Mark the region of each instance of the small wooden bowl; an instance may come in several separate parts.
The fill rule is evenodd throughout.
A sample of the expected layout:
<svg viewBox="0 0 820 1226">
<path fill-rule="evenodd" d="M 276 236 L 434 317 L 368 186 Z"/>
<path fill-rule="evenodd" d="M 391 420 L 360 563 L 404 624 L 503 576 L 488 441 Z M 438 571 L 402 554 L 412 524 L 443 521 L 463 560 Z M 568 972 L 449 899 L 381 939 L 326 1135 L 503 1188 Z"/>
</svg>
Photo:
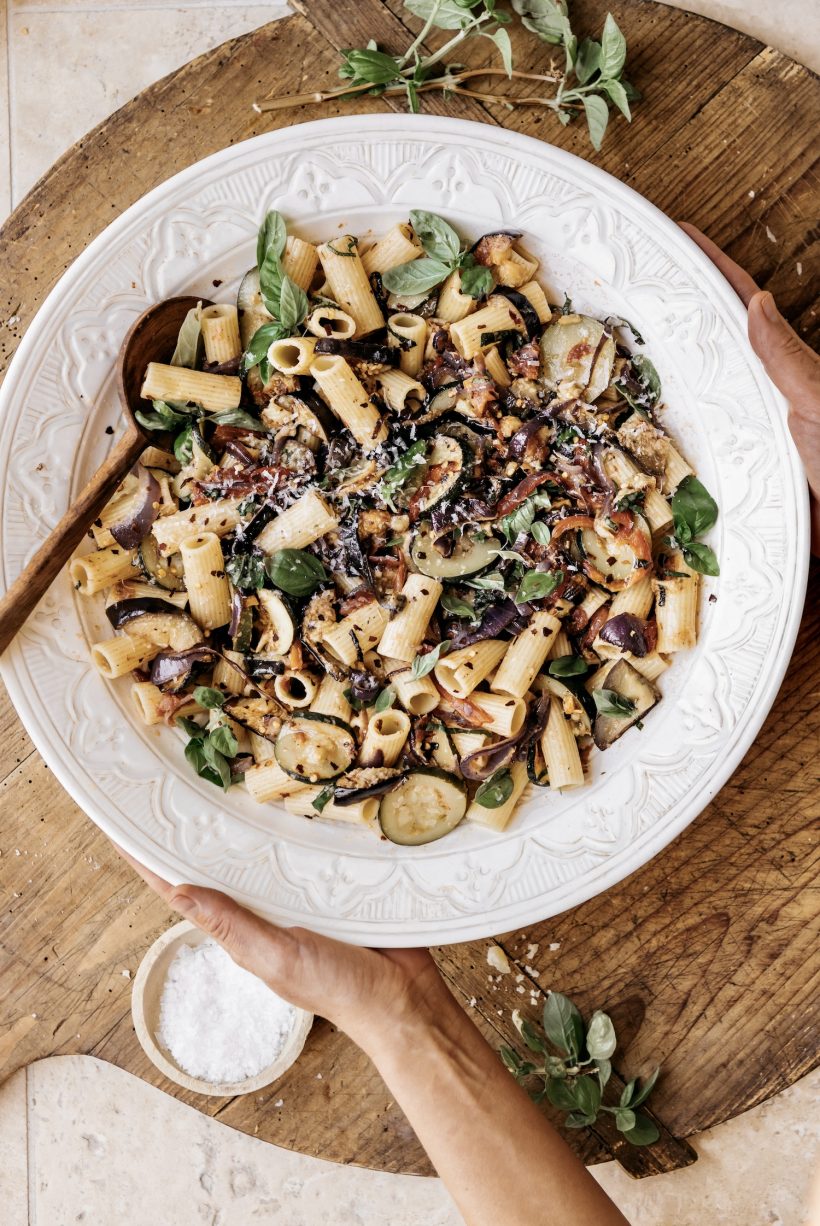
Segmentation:
<svg viewBox="0 0 820 1226">
<path fill-rule="evenodd" d="M 314 1014 L 297 1008 L 293 1028 L 282 1051 L 275 1061 L 254 1076 L 235 1083 L 212 1083 L 192 1077 L 178 1066 L 169 1052 L 159 1045 L 157 1038 L 162 990 L 169 967 L 181 945 L 196 946 L 208 939 L 207 934 L 184 920 L 170 928 L 157 939 L 144 956 L 135 977 L 131 997 L 132 1017 L 138 1040 L 149 1059 L 162 1074 L 183 1088 L 204 1095 L 222 1097 L 246 1094 L 270 1085 L 285 1073 L 300 1055 L 314 1020 Z"/>
</svg>

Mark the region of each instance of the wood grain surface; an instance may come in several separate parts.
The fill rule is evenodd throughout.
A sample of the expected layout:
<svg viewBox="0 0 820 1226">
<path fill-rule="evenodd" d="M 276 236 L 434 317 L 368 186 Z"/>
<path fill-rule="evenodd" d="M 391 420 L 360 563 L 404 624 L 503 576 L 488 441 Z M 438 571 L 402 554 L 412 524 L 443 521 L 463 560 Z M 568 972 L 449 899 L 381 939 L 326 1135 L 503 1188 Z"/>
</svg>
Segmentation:
<svg viewBox="0 0 820 1226">
<path fill-rule="evenodd" d="M 434 951 L 451 988 L 492 1043 L 515 1041 L 511 1009 L 534 1015 L 530 994 L 557 988 L 570 994 L 584 1010 L 609 1009 L 625 1041 L 614 1062 L 620 1076 L 635 1075 L 661 1061 L 664 1071 L 652 1100 L 662 1126 L 662 1140 L 650 1150 L 633 1151 L 604 1128 L 567 1135 L 588 1163 L 615 1156 L 636 1176 L 671 1169 L 695 1158 L 684 1138 L 746 1109 L 798 1079 L 818 1061 L 817 867 L 818 763 L 820 759 L 818 569 L 814 567 L 798 646 L 774 709 L 742 765 L 709 808 L 664 852 L 613 890 L 531 930 L 497 938 L 514 963 L 512 973 L 491 982 L 485 941 Z M 367 1059 L 327 1022 L 318 1021 L 301 1061 L 272 1090 L 233 1100 L 205 1100 L 185 1093 L 156 1074 L 136 1042 L 129 1015 L 130 980 L 144 951 L 173 919 L 54 781 L 4 697 L 0 701 L 0 1079 L 46 1055 L 85 1052 L 109 1060 L 244 1132 L 312 1155 L 392 1171 L 432 1173 L 413 1132 Z M 601 154 L 595 155 L 580 124 L 561 129 L 548 115 L 426 95 L 423 109 L 495 123 L 545 139 L 586 157 L 635 187 L 670 215 L 698 224 L 776 294 L 784 311 L 810 344 L 820 334 L 812 290 L 820 273 L 816 155 L 820 86 L 809 71 L 739 33 L 685 13 L 638 0 L 574 0 L 580 32 L 597 33 L 610 6 L 629 39 L 629 76 L 645 95 L 632 125 L 613 120 Z M 405 46 L 409 22 L 399 0 L 360 0 L 356 5 L 310 0 L 294 16 L 227 43 L 151 87 L 74 146 L 37 185 L 0 232 L 0 320 L 18 313 L 19 324 L 0 328 L 0 371 L 59 274 L 106 224 L 157 182 L 219 148 L 275 127 L 350 111 L 379 112 L 400 103 L 371 98 L 257 115 L 250 104 L 270 91 L 283 94 L 336 82 L 337 50 L 375 38 L 389 50 Z M 535 39 L 515 30 L 517 65 L 544 65 L 545 49 Z M 481 44 L 461 57 L 477 64 L 487 52 Z"/>
</svg>

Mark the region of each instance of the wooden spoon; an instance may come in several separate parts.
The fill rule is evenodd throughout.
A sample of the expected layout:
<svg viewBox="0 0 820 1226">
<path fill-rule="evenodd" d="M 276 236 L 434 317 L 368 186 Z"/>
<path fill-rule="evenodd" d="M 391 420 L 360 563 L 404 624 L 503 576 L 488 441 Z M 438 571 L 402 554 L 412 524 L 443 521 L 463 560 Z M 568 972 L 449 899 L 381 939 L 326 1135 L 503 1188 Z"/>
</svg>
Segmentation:
<svg viewBox="0 0 820 1226">
<path fill-rule="evenodd" d="M 140 390 L 149 361 L 168 361 L 173 354 L 179 330 L 187 313 L 201 301 L 204 307 L 211 304 L 206 300 L 185 296 L 168 299 L 149 308 L 133 324 L 121 346 L 117 364 L 117 389 L 126 420 L 126 432 L 0 601 L 0 655 L 4 651 L 54 580 L 113 493 L 148 443 L 148 438 L 134 416 L 137 408 L 150 409 L 150 405 L 141 399 Z"/>
</svg>

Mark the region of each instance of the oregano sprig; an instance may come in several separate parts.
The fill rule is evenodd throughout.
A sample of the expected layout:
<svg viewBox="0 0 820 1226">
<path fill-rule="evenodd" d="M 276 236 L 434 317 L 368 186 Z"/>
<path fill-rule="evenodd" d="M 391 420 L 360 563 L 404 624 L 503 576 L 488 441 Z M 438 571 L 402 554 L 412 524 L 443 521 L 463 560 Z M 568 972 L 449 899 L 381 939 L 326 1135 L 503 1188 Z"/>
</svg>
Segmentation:
<svg viewBox="0 0 820 1226">
<path fill-rule="evenodd" d="M 631 122 L 631 103 L 641 95 L 624 77 L 627 43 L 613 16 L 608 13 L 600 41 L 588 38 L 579 41 L 570 22 L 567 0 L 512 0 L 512 6 L 523 26 L 547 44 L 564 49 L 563 65 L 549 64 L 547 73 L 524 72 L 514 69 L 512 45 L 506 26 L 512 19 L 510 14 L 496 8 L 496 0 L 403 0 L 408 12 L 423 20 L 422 29 L 403 54 L 393 55 L 381 50 L 373 39 L 363 48 L 346 49 L 338 74 L 346 83 L 336 89 L 268 99 L 253 106 L 259 112 L 338 99 L 351 99 L 360 94 L 407 97 L 411 112 L 418 112 L 420 95 L 427 92 L 464 95 L 483 102 L 511 107 L 536 107 L 552 110 L 564 126 L 580 114 L 585 117 L 593 147 L 600 150 L 612 106 Z M 469 38 L 485 38 L 493 43 L 501 60 L 501 67 L 468 68 L 447 61 L 452 52 Z M 473 88 L 479 80 L 494 77 L 532 81 L 555 89 L 524 96 Z M 422 46 L 432 29 L 456 31 L 437 51 L 423 55 Z"/>
</svg>

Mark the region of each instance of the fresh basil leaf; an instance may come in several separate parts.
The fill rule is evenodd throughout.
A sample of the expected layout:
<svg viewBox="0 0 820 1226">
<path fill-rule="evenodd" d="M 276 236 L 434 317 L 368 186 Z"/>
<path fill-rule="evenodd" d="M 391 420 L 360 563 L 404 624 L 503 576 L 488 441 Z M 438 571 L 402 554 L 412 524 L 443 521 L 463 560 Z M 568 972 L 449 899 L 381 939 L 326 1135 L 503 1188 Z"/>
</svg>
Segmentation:
<svg viewBox="0 0 820 1226">
<path fill-rule="evenodd" d="M 680 529 L 685 526 L 690 532 L 689 540 L 701 535 L 714 525 L 718 516 L 718 506 L 703 484 L 695 476 L 687 476 L 680 484 L 672 498 L 671 504 L 675 526 L 675 534 L 680 539 L 687 539 Z"/>
<path fill-rule="evenodd" d="M 202 755 L 205 762 L 219 780 L 220 786 L 226 791 L 232 781 L 230 764 L 227 757 L 218 749 L 218 742 L 214 742 L 212 735 L 205 739 L 202 745 Z"/>
<path fill-rule="evenodd" d="M 170 365 L 191 368 L 196 368 L 202 342 L 201 333 L 201 305 L 187 312 L 179 332 L 175 349 L 171 359 Z"/>
<path fill-rule="evenodd" d="M 518 1053 L 508 1046 L 501 1046 L 499 1049 L 499 1055 L 502 1061 L 509 1071 L 517 1075 L 522 1065 L 522 1060 Z"/>
<path fill-rule="evenodd" d="M 587 1114 L 582 1112 L 573 1112 L 566 1117 L 563 1122 L 564 1127 L 576 1129 L 587 1127 L 595 1122 L 596 1116 Z"/>
<path fill-rule="evenodd" d="M 223 706 L 225 699 L 225 695 L 219 690 L 213 687 L 199 686 L 193 690 L 193 698 L 199 705 L 207 709 L 218 709 Z"/>
<path fill-rule="evenodd" d="M 480 785 L 475 794 L 475 801 L 484 808 L 493 809 L 501 807 L 511 797 L 514 787 L 514 782 L 509 769 L 504 768 L 497 771 Z"/>
<path fill-rule="evenodd" d="M 546 1048 L 543 1041 L 533 1025 L 526 1019 L 521 1019 L 518 1029 L 524 1041 L 529 1049 L 534 1052 L 541 1054 L 546 1054 Z"/>
<path fill-rule="evenodd" d="M 513 550 L 505 549 L 493 550 L 493 557 L 515 562 L 516 563 L 522 564 L 526 561 L 522 556 L 522 555 Z"/>
<path fill-rule="evenodd" d="M 633 354 L 630 359 L 632 367 L 641 389 L 640 404 L 652 408 L 660 401 L 662 390 L 661 380 L 653 363 L 645 354 Z"/>
<path fill-rule="evenodd" d="M 193 434 L 191 425 L 187 425 L 176 437 L 173 444 L 173 448 L 176 459 L 183 465 L 187 464 L 191 461 L 193 454 Z"/>
<path fill-rule="evenodd" d="M 536 521 L 532 523 L 530 530 L 531 534 L 538 544 L 545 547 L 548 545 L 551 539 L 551 531 L 548 525 L 541 521 Z"/>
<path fill-rule="evenodd" d="M 684 560 L 691 569 L 710 576 L 719 576 L 720 570 L 717 558 L 713 550 L 707 545 L 701 542 L 693 542 L 687 546 L 683 547 Z"/>
<path fill-rule="evenodd" d="M 205 756 L 203 737 L 194 737 L 186 745 L 184 751 L 185 758 L 199 776 L 204 778 L 216 786 L 223 787 L 222 776 L 208 762 Z"/>
<path fill-rule="evenodd" d="M 416 655 L 411 666 L 411 677 L 418 680 L 431 672 L 438 662 L 440 658 L 450 650 L 452 644 L 448 641 L 442 641 L 430 651 L 422 655 Z"/>
<path fill-rule="evenodd" d="M 204 737 L 204 729 L 192 719 L 186 717 L 178 716 L 175 722 L 181 728 L 191 737 Z"/>
<path fill-rule="evenodd" d="M 278 263 L 285 251 L 287 234 L 285 220 L 277 210 L 269 210 L 258 232 L 257 243 L 257 266 L 260 270 L 267 256 L 271 254 Z"/>
<path fill-rule="evenodd" d="M 624 67 L 626 56 L 626 40 L 612 14 L 608 13 L 604 25 L 601 42 L 600 71 L 603 79 L 618 79 Z"/>
<path fill-rule="evenodd" d="M 258 419 L 242 409 L 235 408 L 220 411 L 209 415 L 208 421 L 217 425 L 230 425 L 242 427 L 256 431 L 265 430 L 264 426 Z"/>
<path fill-rule="evenodd" d="M 238 751 L 238 740 L 230 727 L 226 724 L 221 724 L 210 733 L 207 739 L 215 751 L 229 758 L 235 756 Z"/>
<path fill-rule="evenodd" d="M 628 329 L 633 336 L 636 343 L 641 345 L 645 344 L 645 340 L 636 327 L 630 321 L 623 317 L 615 315 L 610 315 L 605 318 L 604 323 L 606 327 L 610 330 L 617 327 Z"/>
<path fill-rule="evenodd" d="M 321 814 L 326 806 L 333 798 L 335 791 L 335 786 L 333 782 L 325 786 L 316 796 L 312 802 L 311 807 Z"/>
<path fill-rule="evenodd" d="M 564 1078 L 552 1077 L 547 1081 L 546 1096 L 551 1105 L 561 1110 L 572 1111 L 576 1105 L 574 1084 Z"/>
<path fill-rule="evenodd" d="M 525 575 L 514 597 L 515 603 L 519 605 L 548 596 L 564 580 L 563 572 L 547 572 L 532 570 Z"/>
<path fill-rule="evenodd" d="M 589 666 L 581 656 L 569 655 L 551 660 L 548 667 L 548 673 L 555 678 L 560 678 L 586 675 L 589 670 Z"/>
<path fill-rule="evenodd" d="M 265 565 L 268 576 L 273 584 L 290 595 L 301 597 L 309 596 L 322 584 L 328 582 L 328 575 L 321 561 L 313 555 L 303 550 L 295 549 L 285 549 L 273 553 L 267 559 Z"/>
<path fill-rule="evenodd" d="M 632 1095 L 634 1091 L 636 1083 L 636 1079 L 632 1078 L 625 1086 L 621 1093 L 619 1103 L 620 1107 L 626 1107 L 631 1103 Z"/>
<path fill-rule="evenodd" d="M 499 52 L 503 67 L 508 77 L 512 76 L 513 65 L 512 52 L 512 47 L 509 34 L 505 29 L 501 28 L 491 32 L 482 31 L 482 35 L 495 44 Z"/>
<path fill-rule="evenodd" d="M 597 712 L 602 715 L 617 718 L 631 716 L 636 711 L 636 704 L 631 700 L 610 689 L 603 688 L 591 691 Z"/>
<path fill-rule="evenodd" d="M 566 0 L 512 0 L 512 7 L 520 17 L 525 28 L 535 33 L 543 40 L 554 45 L 559 45 L 563 42 L 567 10 Z"/>
<path fill-rule="evenodd" d="M 374 711 L 377 713 L 387 710 L 392 707 L 396 700 L 396 692 L 393 686 L 389 685 L 379 693 L 374 704 Z"/>
<path fill-rule="evenodd" d="M 289 276 L 284 275 L 282 279 L 279 303 L 277 314 L 280 326 L 291 334 L 305 318 L 308 311 L 308 300 L 303 290 L 293 282 Z"/>
<path fill-rule="evenodd" d="M 607 104 L 602 98 L 596 95 L 586 95 L 582 99 L 589 132 L 590 140 L 595 150 L 600 151 L 609 119 L 609 112 Z"/>
<path fill-rule="evenodd" d="M 261 326 L 253 335 L 243 356 L 242 368 L 245 373 L 265 359 L 270 345 L 276 340 L 283 338 L 283 330 L 279 322 L 275 320 Z"/>
<path fill-rule="evenodd" d="M 614 1027 L 609 1015 L 597 1009 L 593 1014 L 587 1027 L 586 1040 L 586 1047 L 588 1055 L 595 1060 L 608 1060 L 614 1053 L 617 1043 Z"/>
<path fill-rule="evenodd" d="M 468 602 L 459 598 L 452 593 L 445 591 L 440 599 L 440 603 L 444 611 L 456 617 L 462 618 L 466 618 L 473 622 L 478 621 L 478 616 L 473 606 Z"/>
<path fill-rule="evenodd" d="M 580 84 L 585 84 L 600 70 L 601 52 L 601 44 L 594 40 L 585 37 L 579 44 L 575 62 L 575 74 Z"/>
<path fill-rule="evenodd" d="M 427 255 L 442 262 L 451 265 L 458 259 L 461 248 L 461 241 L 455 230 L 440 216 L 423 210 L 411 210 L 409 217 L 414 231 Z"/>
<path fill-rule="evenodd" d="M 584 1039 L 584 1027 L 580 1012 L 570 999 L 561 993 L 550 991 L 543 1009 L 543 1025 L 546 1036 L 556 1049 L 573 1058 L 577 1058 L 581 1055 Z"/>
<path fill-rule="evenodd" d="M 658 1140 L 660 1134 L 657 1125 L 647 1116 L 639 1111 L 636 1116 L 635 1126 L 623 1133 L 626 1139 L 636 1146 L 644 1146 L 652 1144 Z"/>
<path fill-rule="evenodd" d="M 425 463 L 425 456 L 429 441 L 425 439 L 419 439 L 410 446 L 407 450 L 384 475 L 377 488 L 380 496 L 395 512 L 396 509 L 392 501 L 395 494 L 407 481 L 415 468 Z"/>
<path fill-rule="evenodd" d="M 499 527 L 509 543 L 513 543 L 520 534 L 528 532 L 535 518 L 536 510 L 532 500 L 528 499 L 517 508 L 499 521 Z"/>
<path fill-rule="evenodd" d="M 582 1076 L 577 1079 L 574 1089 L 577 1107 L 584 1115 L 594 1120 L 598 1113 L 601 1104 L 602 1092 L 601 1086 L 597 1077 L 589 1076 Z"/>
<path fill-rule="evenodd" d="M 426 293 L 444 281 L 451 271 L 451 264 L 426 256 L 391 268 L 382 274 L 382 282 L 385 289 L 391 293 L 414 295 Z"/>
<path fill-rule="evenodd" d="M 627 120 L 631 122 L 631 111 L 627 92 L 623 84 L 618 80 L 606 80 L 601 82 L 601 87 L 606 93 L 610 99 Z"/>
<path fill-rule="evenodd" d="M 505 591 L 506 587 L 504 578 L 499 572 L 493 571 L 470 580 L 465 580 L 464 585 L 478 590 L 495 591 Z"/>
<path fill-rule="evenodd" d="M 141 410 L 136 410 L 135 415 L 136 419 L 145 429 L 169 431 L 189 420 L 190 414 L 173 408 L 166 402 L 159 400 L 152 401 L 153 411 L 149 413 Z"/>
<path fill-rule="evenodd" d="M 490 269 L 476 262 L 470 254 L 466 253 L 460 265 L 460 288 L 462 293 L 476 299 L 488 295 L 494 287 L 494 279 Z"/>
<path fill-rule="evenodd" d="M 235 588 L 239 591 L 246 592 L 255 591 L 264 586 L 266 574 L 264 557 L 260 552 L 237 553 L 227 559 L 225 565 L 226 574 Z"/>
</svg>

